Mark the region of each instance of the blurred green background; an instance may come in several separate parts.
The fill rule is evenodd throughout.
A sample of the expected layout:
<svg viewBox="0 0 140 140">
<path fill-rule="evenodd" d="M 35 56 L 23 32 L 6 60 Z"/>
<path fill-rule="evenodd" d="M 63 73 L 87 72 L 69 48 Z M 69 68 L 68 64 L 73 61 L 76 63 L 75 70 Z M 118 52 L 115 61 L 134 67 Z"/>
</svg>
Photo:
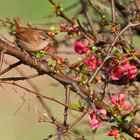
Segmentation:
<svg viewBox="0 0 140 140">
<path fill-rule="evenodd" d="M 40 0 L 42 1 L 36 0 L 0 0 L 0 17 L 2 18 L 9 17 L 7 18 L 12 18 L 20 16 L 23 20 L 25 22 L 30 22 L 28 21 L 35 23 L 42 23 L 43 20 L 46 24 L 47 23 L 51 21 L 56 20 L 56 19 L 52 13 L 53 9 L 51 7 L 50 2 L 49 4 L 48 0 Z M 67 6 L 77 2 L 78 0 L 60 0 L 54 0 L 56 3 L 61 2 L 64 7 L 69 7 Z M 73 15 L 74 10 L 67 13 Z M 45 17 L 48 15 L 53 15 L 50 17 Z"/>
<path fill-rule="evenodd" d="M 22 17 L 23 21 L 26 21 L 37 22 L 38 20 L 42 20 L 47 14 L 51 12 L 50 7 L 50 5 L 48 1 L 46 0 L 38 1 L 40 0 L 0 0 L 0 17 L 3 18 L 5 17 L 12 18 L 19 16 Z"/>
<path fill-rule="evenodd" d="M 50 134 L 54 134 L 55 130 L 51 124 L 45 123 L 38 123 L 37 120 L 38 113 L 36 113 L 36 110 L 44 110 L 40 106 L 36 97 L 29 95 L 25 91 L 9 86 L 5 86 L 2 88 L 0 88 L 0 139 L 3 140 L 41 140 Z M 61 19 L 56 17 L 54 13 L 53 15 L 51 6 L 47 0 L 40 0 L 42 1 L 36 0 L 0 0 L 0 18 L 3 19 L 6 17 L 11 19 L 19 16 L 22 18 L 24 25 L 28 22 L 32 22 L 34 24 L 40 24 L 44 25 Z M 46 76 L 45 77 L 34 78 L 33 83 L 39 87 L 40 92 L 48 96 L 56 98 L 64 102 L 64 91 L 63 87 L 59 85 L 57 86 L 51 86 L 50 82 L 51 83 L 58 83 L 50 78 Z M 63 107 L 59 107 L 58 105 L 51 102 L 47 101 L 47 103 L 53 111 L 55 116 L 60 120 L 63 118 Z M 95 140 L 102 140 L 106 139 L 111 140 L 114 138 L 107 137 L 105 131 L 103 133 L 99 130 L 96 135 Z M 63 3 L 64 8 L 69 6 L 69 5 L 77 2 L 79 0 L 59 0 Z M 87 125 L 82 125 L 82 122 L 80 126 L 76 125 L 75 128 L 82 130 L 83 135 L 87 128 Z M 25 76 L 26 75 L 33 72 L 28 69 L 23 68 Z M 19 74 L 16 70 L 14 70 L 4 76 Z M 72 17 L 75 10 L 66 12 Z M 91 139 L 90 133 L 86 133 L 87 140 Z M 28 87 L 28 83 L 19 82 L 23 85 Z M 23 102 L 24 103 L 20 110 L 15 114 L 15 112 L 19 109 Z M 88 116 L 86 116 L 85 119 L 88 123 Z M 75 99 L 75 95 L 74 97 L 71 99 Z M 56 1 L 54 2 L 59 2 L 58 0 Z M 46 15 L 50 15 L 49 17 Z M 73 119 L 74 120 L 75 116 Z"/>
</svg>

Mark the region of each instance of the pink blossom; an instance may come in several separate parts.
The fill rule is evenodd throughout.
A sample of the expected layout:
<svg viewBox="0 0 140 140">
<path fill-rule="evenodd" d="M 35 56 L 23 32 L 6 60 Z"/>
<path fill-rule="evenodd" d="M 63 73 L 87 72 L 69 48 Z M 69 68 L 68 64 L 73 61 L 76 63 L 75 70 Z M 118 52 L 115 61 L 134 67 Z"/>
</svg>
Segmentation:
<svg viewBox="0 0 140 140">
<path fill-rule="evenodd" d="M 116 98 L 115 97 L 111 97 L 110 100 L 112 104 L 116 104 L 117 102 Z"/>
<path fill-rule="evenodd" d="M 91 127 L 93 130 L 99 127 L 101 122 L 96 116 L 95 112 L 92 112 L 90 115 L 90 123 Z M 103 115 L 104 119 L 105 118 L 107 117 L 107 113 L 106 109 L 101 109 L 97 110 L 98 113 L 102 115 Z"/>
<path fill-rule="evenodd" d="M 112 130 L 108 132 L 108 136 L 114 136 L 115 140 L 118 140 L 120 135 L 118 130 L 116 129 L 112 129 Z"/>
<path fill-rule="evenodd" d="M 140 134 L 140 128 L 138 128 L 137 131 L 138 134 Z"/>
<path fill-rule="evenodd" d="M 96 118 L 96 115 L 93 111 L 90 115 L 90 124 L 92 129 L 94 130 L 100 126 L 100 122 L 102 122 L 100 120 Z"/>
<path fill-rule="evenodd" d="M 42 50 L 47 51 L 50 49 L 50 45 L 48 45 Z"/>
<path fill-rule="evenodd" d="M 128 70 L 132 70 L 136 69 L 136 66 L 132 65 L 129 65 Z"/>
<path fill-rule="evenodd" d="M 96 63 L 96 57 L 92 54 L 89 59 L 87 59 L 83 60 L 84 64 L 88 65 L 90 70 L 95 70 L 97 66 Z"/>
<path fill-rule="evenodd" d="M 105 117 L 107 114 L 107 113 L 106 109 L 102 109 L 98 110 L 99 113 L 104 115 Z"/>
<path fill-rule="evenodd" d="M 85 45 L 84 41 L 76 41 L 74 47 L 75 52 L 79 53 L 77 54 L 82 54 L 88 51 L 88 48 L 86 48 L 86 43 Z"/>
<path fill-rule="evenodd" d="M 91 70 L 95 70 L 96 68 L 96 64 L 90 64 L 89 67 Z"/>
<path fill-rule="evenodd" d="M 65 28 L 67 25 L 66 23 L 61 23 L 60 26 L 61 28 Z"/>
<path fill-rule="evenodd" d="M 85 59 L 84 61 L 83 59 L 83 63 L 87 65 L 89 65 L 89 61 Z"/>
<path fill-rule="evenodd" d="M 122 65 L 123 66 L 127 68 L 131 65 L 128 63 L 128 61 L 125 62 L 123 62 Z"/>
<path fill-rule="evenodd" d="M 69 31 L 72 31 L 73 29 L 73 27 L 67 27 L 68 32 Z"/>
<path fill-rule="evenodd" d="M 100 59 L 99 59 L 96 64 L 98 65 L 96 66 L 100 66 L 102 64 L 102 60 Z"/>
<path fill-rule="evenodd" d="M 131 80 L 135 78 L 135 75 L 130 75 L 129 77 Z"/>
<path fill-rule="evenodd" d="M 133 75 L 136 74 L 137 70 L 135 69 L 131 70 L 129 70 L 128 73 L 129 75 Z"/>
<path fill-rule="evenodd" d="M 90 58 L 91 62 L 96 62 L 96 57 L 93 55 L 91 55 Z"/>
<path fill-rule="evenodd" d="M 112 70 L 110 78 L 113 80 L 120 80 L 122 76 L 122 74 L 127 70 L 125 68 L 121 66 L 118 66 L 116 67 Z"/>
<path fill-rule="evenodd" d="M 118 95 L 118 99 L 119 105 L 124 105 L 125 97 L 125 96 L 124 92 L 120 92 Z"/>
<path fill-rule="evenodd" d="M 97 65 L 89 60 L 85 60 L 87 59 L 83 60 L 84 64 L 88 65 L 90 70 L 95 70 L 97 66 L 95 66 Z"/>
<path fill-rule="evenodd" d="M 124 62 L 120 65 L 122 66 L 116 66 L 116 67 L 112 69 L 110 78 L 113 80 L 120 80 L 121 79 L 123 75 L 127 75 L 129 78 L 130 79 L 134 79 L 136 75 L 137 71 L 137 70 L 136 66 L 132 65 L 131 64 L 127 62 Z"/>
<path fill-rule="evenodd" d="M 129 105 L 124 105 L 123 108 L 125 110 L 131 110 L 133 108 Z"/>
<path fill-rule="evenodd" d="M 119 73 L 118 75 L 113 75 L 109 77 L 113 80 L 113 81 L 118 80 L 122 77 Z"/>
<path fill-rule="evenodd" d="M 82 33 L 83 32 L 78 31 L 78 35 L 79 37 Z"/>
<path fill-rule="evenodd" d="M 116 105 L 117 103 L 118 106 L 119 111 L 120 109 L 129 110 L 132 108 L 130 105 L 124 105 L 125 99 L 125 93 L 124 92 L 120 92 L 118 95 L 118 101 L 115 97 L 111 97 L 110 100 L 113 105 Z"/>
</svg>

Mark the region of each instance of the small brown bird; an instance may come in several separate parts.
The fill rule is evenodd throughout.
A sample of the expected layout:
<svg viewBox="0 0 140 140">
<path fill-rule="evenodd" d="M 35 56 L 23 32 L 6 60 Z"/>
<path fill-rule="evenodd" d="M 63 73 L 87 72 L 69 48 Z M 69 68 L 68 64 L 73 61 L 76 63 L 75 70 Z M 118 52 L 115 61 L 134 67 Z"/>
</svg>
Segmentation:
<svg viewBox="0 0 140 140">
<path fill-rule="evenodd" d="M 16 28 L 15 38 L 16 40 L 17 46 L 22 49 L 28 52 L 37 52 L 45 48 L 49 43 L 50 42 L 48 37 L 45 33 L 45 32 L 39 30 L 33 29 L 29 27 L 21 27 L 20 25 L 20 21 L 18 19 L 14 19 L 15 24 Z"/>
</svg>

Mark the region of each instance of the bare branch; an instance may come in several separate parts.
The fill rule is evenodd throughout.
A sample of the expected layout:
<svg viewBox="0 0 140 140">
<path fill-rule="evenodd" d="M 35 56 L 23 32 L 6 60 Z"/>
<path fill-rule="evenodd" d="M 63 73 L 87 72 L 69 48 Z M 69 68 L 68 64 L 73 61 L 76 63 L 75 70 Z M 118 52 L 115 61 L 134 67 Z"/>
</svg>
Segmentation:
<svg viewBox="0 0 140 140">
<path fill-rule="evenodd" d="M 82 4 L 83 13 L 84 13 L 86 18 L 87 18 L 89 25 L 91 26 L 92 32 L 94 35 L 98 33 L 97 32 L 92 20 L 92 19 L 88 10 L 87 4 L 84 0 L 80 0 L 81 6 Z"/>
<path fill-rule="evenodd" d="M 59 139 L 61 140 L 61 138 L 63 134 L 63 132 L 64 134 L 67 129 L 67 121 L 68 113 L 68 109 L 65 105 L 64 112 L 64 119 L 63 124 L 59 131 L 58 138 Z M 68 106 L 69 106 L 70 94 L 70 86 L 68 86 L 70 85 L 66 86 L 66 91 L 65 96 L 66 96 L 65 100 L 65 104 Z"/>
<path fill-rule="evenodd" d="M 116 16 L 115 7 L 114 0 L 111 0 L 111 5 L 112 17 L 112 21 L 114 24 L 116 20 Z"/>
<path fill-rule="evenodd" d="M 133 26 L 133 28 L 140 25 L 140 23 L 135 23 L 137 24 L 129 22 L 129 24 L 123 28 L 120 32 L 115 38 L 109 48 L 108 54 L 110 54 L 112 50 L 114 45 L 115 45 L 116 42 L 123 33 L 130 28 L 132 28 Z"/>
<path fill-rule="evenodd" d="M 10 65 L 9 67 L 1 71 L 0 70 L 0 75 L 4 74 L 4 73 L 8 72 L 14 68 L 22 64 L 22 63 L 23 62 L 19 61 L 15 63 Z"/>
</svg>

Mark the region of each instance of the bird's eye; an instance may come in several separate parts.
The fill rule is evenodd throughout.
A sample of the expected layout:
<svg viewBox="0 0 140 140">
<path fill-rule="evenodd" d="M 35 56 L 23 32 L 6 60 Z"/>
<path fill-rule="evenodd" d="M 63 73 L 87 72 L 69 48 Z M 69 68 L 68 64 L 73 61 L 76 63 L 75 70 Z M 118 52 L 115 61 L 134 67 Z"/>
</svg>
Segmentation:
<svg viewBox="0 0 140 140">
<path fill-rule="evenodd" d="M 40 39 L 44 41 L 46 40 L 46 38 L 42 36 L 40 36 Z"/>
</svg>

